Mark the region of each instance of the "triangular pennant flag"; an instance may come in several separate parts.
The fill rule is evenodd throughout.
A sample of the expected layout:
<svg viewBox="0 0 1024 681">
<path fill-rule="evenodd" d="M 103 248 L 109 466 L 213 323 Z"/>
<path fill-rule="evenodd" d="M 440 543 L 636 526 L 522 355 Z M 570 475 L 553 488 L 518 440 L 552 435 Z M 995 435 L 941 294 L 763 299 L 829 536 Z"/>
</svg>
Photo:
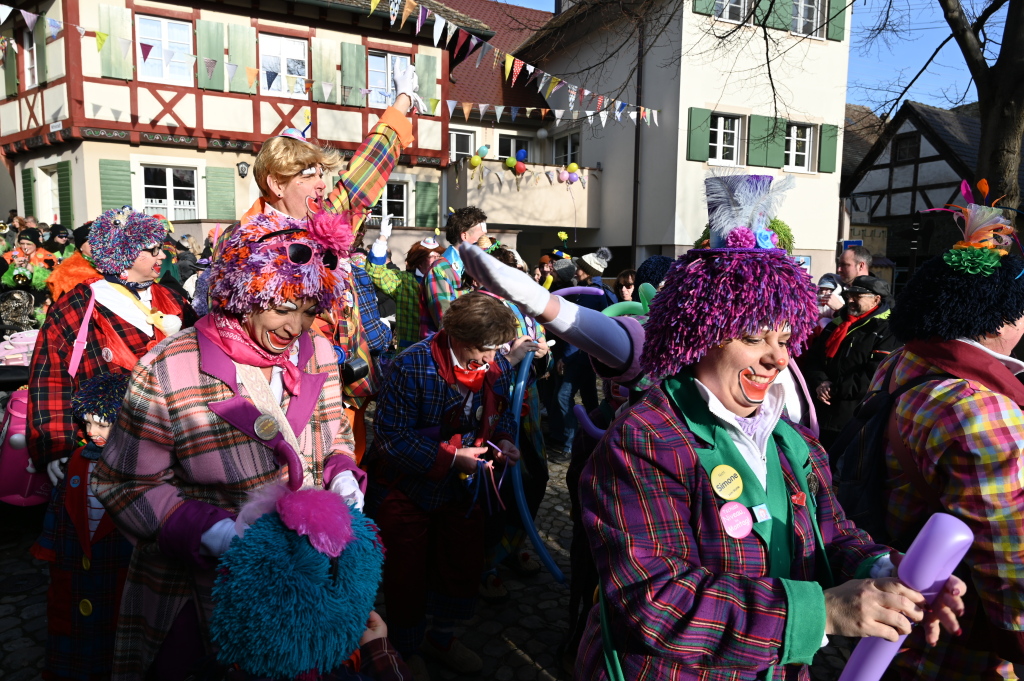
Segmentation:
<svg viewBox="0 0 1024 681">
<path fill-rule="evenodd" d="M 555 179 L 556 175 L 555 171 L 551 170 L 547 170 L 549 171 L 545 171 L 545 174 L 549 180 L 549 184 L 554 184 Z"/>
<path fill-rule="evenodd" d="M 165 68 L 169 68 L 169 66 L 175 55 L 175 53 L 169 50 L 163 51 L 163 61 L 165 65 Z"/>
<path fill-rule="evenodd" d="M 35 14 L 22 9 L 20 11 L 28 27 L 29 31 L 33 31 L 39 16 L 38 14 Z"/>
<path fill-rule="evenodd" d="M 555 119 L 556 121 L 556 125 L 560 124 L 561 119 L 564 114 L 564 110 L 559 109 L 555 109 L 554 112 Z"/>
<path fill-rule="evenodd" d="M 484 42 L 478 55 L 476 63 L 476 67 L 479 68 L 482 57 L 493 48 L 488 42 Z"/>
<path fill-rule="evenodd" d="M 143 61 L 144 62 L 148 61 L 149 56 L 153 48 L 153 44 L 144 43 L 140 43 L 140 49 Z"/>
<path fill-rule="evenodd" d="M 603 110 L 604 106 L 604 101 L 605 97 L 601 95 L 597 95 L 597 110 L 599 111 Z"/>
<path fill-rule="evenodd" d="M 496 117 L 496 122 L 500 122 L 501 116 L 506 106 L 501 106 L 495 105 L 494 109 Z"/>
<path fill-rule="evenodd" d="M 525 110 L 525 114 L 526 118 L 530 118 L 532 116 L 532 112 L 537 108 L 535 107 L 527 107 Z"/>
<path fill-rule="evenodd" d="M 470 35 L 470 44 L 469 53 L 473 53 L 472 52 L 481 40 L 474 35 Z"/>
<path fill-rule="evenodd" d="M 446 20 L 435 12 L 435 21 L 433 29 L 433 37 L 435 46 L 438 46 L 439 41 L 444 31 Z"/>
<path fill-rule="evenodd" d="M 457 100 L 447 100 L 447 104 L 449 112 L 449 118 L 451 119 L 453 115 L 455 105 L 457 104 Z"/>
<path fill-rule="evenodd" d="M 428 15 L 429 11 L 425 6 L 420 5 L 417 16 L 416 25 L 416 32 L 418 36 L 426 19 Z"/>
<path fill-rule="evenodd" d="M 585 113 L 587 120 L 588 124 L 592 124 L 593 123 L 593 119 L 594 111 L 588 110 L 589 111 L 585 111 Z"/>
<path fill-rule="evenodd" d="M 622 113 L 625 109 L 627 107 L 627 103 L 623 102 L 616 102 L 614 106 L 615 106 L 615 117 L 616 121 L 621 121 L 621 117 Z"/>
<path fill-rule="evenodd" d="M 400 11 L 402 7 L 402 0 L 389 0 L 389 12 L 390 24 L 392 27 L 397 20 Z"/>
<path fill-rule="evenodd" d="M 505 57 L 504 76 L 506 80 L 508 79 L 513 65 L 515 60 L 514 56 L 510 54 L 506 54 Z"/>
<path fill-rule="evenodd" d="M 517 78 L 523 69 L 524 63 L 521 59 L 515 59 L 513 63 L 512 76 L 512 85 L 514 86 Z"/>
<path fill-rule="evenodd" d="M 0 4 L 0 24 L 4 23 L 8 18 L 13 11 L 14 8 L 9 6 Z M 85 29 L 80 29 L 83 31 Z"/>
<path fill-rule="evenodd" d="M 640 116 L 641 120 L 646 120 L 647 118 L 647 110 L 645 107 L 639 106 L 641 107 L 638 107 L 640 111 Z"/>
<path fill-rule="evenodd" d="M 552 92 L 556 92 L 562 87 L 566 85 L 565 81 L 559 81 L 554 87 L 552 91 Z"/>
<path fill-rule="evenodd" d="M 308 95 L 311 91 L 314 84 L 314 81 L 310 79 L 304 79 L 304 94 Z"/>
<path fill-rule="evenodd" d="M 107 33 L 96 31 L 96 39 L 97 51 L 101 51 L 109 36 Z"/>
<path fill-rule="evenodd" d="M 561 81 L 558 77 L 552 76 L 546 93 L 545 98 L 550 98 L 551 94 Z"/>
<path fill-rule="evenodd" d="M 574 120 L 578 120 L 580 112 L 573 110 L 575 111 L 571 111 L 572 119 Z"/>
<path fill-rule="evenodd" d="M 186 54 L 185 57 L 188 61 L 190 67 L 194 67 L 196 63 L 197 59 L 197 56 L 192 54 Z"/>
<path fill-rule="evenodd" d="M 520 110 L 520 107 L 518 107 L 512 106 L 510 112 L 511 120 L 514 122 Z"/>
<path fill-rule="evenodd" d="M 469 119 L 469 115 L 473 107 L 473 102 L 463 102 L 461 105 L 465 120 L 468 121 Z"/>
<path fill-rule="evenodd" d="M 402 17 L 399 30 L 403 30 L 407 19 L 418 5 L 418 3 L 414 0 L 406 0 L 402 12 Z"/>
<path fill-rule="evenodd" d="M 288 74 L 286 74 L 287 93 L 295 93 L 296 76 Z M 209 72 L 209 66 L 208 69 Z"/>
<path fill-rule="evenodd" d="M 430 107 L 431 115 L 437 115 L 437 108 L 441 100 L 436 98 L 430 98 L 429 103 Z"/>
<path fill-rule="evenodd" d="M 51 37 L 56 40 L 59 33 L 62 27 L 62 23 L 56 19 L 48 18 L 47 22 Z"/>
<path fill-rule="evenodd" d="M 333 91 L 333 82 L 325 81 L 321 83 L 323 95 L 325 100 L 331 101 L 331 95 Z"/>
<path fill-rule="evenodd" d="M 535 67 L 533 65 L 527 64 L 526 63 L 525 67 L 527 71 L 531 76 L 533 75 L 535 71 Z"/>
<path fill-rule="evenodd" d="M 586 98 L 590 96 L 590 91 L 584 88 L 583 93 L 581 97 L 581 107 L 583 103 L 583 102 Z"/>
<path fill-rule="evenodd" d="M 608 115 L 608 110 L 602 110 L 598 112 L 602 127 L 606 126 Z"/>
<path fill-rule="evenodd" d="M 92 117 L 94 118 L 98 117 L 98 114 L 102 108 L 102 105 L 100 104 L 93 103 L 92 106 L 93 113 Z"/>
<path fill-rule="evenodd" d="M 247 77 L 248 87 L 251 88 L 259 75 L 259 69 L 252 67 L 246 67 L 246 73 Z"/>
<path fill-rule="evenodd" d="M 544 120 L 550 111 L 550 109 L 545 108 L 541 108 L 541 120 Z"/>
<path fill-rule="evenodd" d="M 538 69 L 527 64 L 526 66 L 527 70 L 528 68 L 529 76 L 527 80 L 523 85 L 529 85 L 533 81 L 538 78 L 542 72 Z"/>
<path fill-rule="evenodd" d="M 266 74 L 267 88 L 269 90 L 279 75 L 277 72 L 269 71 L 265 71 Z"/>
<path fill-rule="evenodd" d="M 238 64 L 234 64 L 225 61 L 225 65 L 227 81 L 230 84 L 233 80 L 238 68 Z"/>
<path fill-rule="evenodd" d="M 375 11 L 380 1 L 381 0 L 371 0 L 371 4 L 370 11 L 368 16 L 372 15 Z"/>
<path fill-rule="evenodd" d="M 350 86 L 342 86 L 341 90 L 342 100 L 344 102 L 348 102 L 351 97 L 353 88 Z M 359 102 L 356 106 L 363 106 Z"/>
<path fill-rule="evenodd" d="M 124 58 L 128 58 L 131 50 L 132 42 L 129 38 L 119 38 L 121 48 L 122 52 Z"/>
<path fill-rule="evenodd" d="M 80 26 L 75 26 L 78 31 L 81 37 L 85 37 L 86 30 L 84 27 Z M 1 24 L 3 22 L 1 21 L 0 21 Z"/>
<path fill-rule="evenodd" d="M 583 189 L 586 189 L 586 177 L 585 177 L 581 175 L 579 177 L 579 181 Z"/>
<path fill-rule="evenodd" d="M 630 120 L 636 124 L 637 122 L 637 112 L 635 111 L 631 111 L 628 113 Z"/>
<path fill-rule="evenodd" d="M 503 59 L 505 53 L 495 48 L 494 53 L 494 58 L 492 62 L 492 71 L 496 68 Z"/>
<path fill-rule="evenodd" d="M 470 34 L 466 31 L 462 29 L 458 29 L 458 36 L 455 49 L 454 54 L 457 57 L 468 38 Z"/>
<path fill-rule="evenodd" d="M 204 58 L 204 63 L 208 79 L 212 79 L 214 71 L 217 65 L 217 60 L 210 58 Z M 292 77 L 292 86 L 294 83 L 294 77 Z M 291 91 L 295 88 L 290 87 L 289 91 Z"/>
<path fill-rule="evenodd" d="M 362 89 L 360 89 L 360 93 L 363 95 L 369 95 L 372 91 L 372 89 L 366 88 Z"/>
<path fill-rule="evenodd" d="M 655 126 L 659 126 L 658 119 L 658 110 L 653 110 L 652 115 L 654 122 Z"/>
<path fill-rule="evenodd" d="M 490 105 L 488 104 L 482 103 L 478 105 L 479 109 L 480 117 L 481 121 Z"/>
<path fill-rule="evenodd" d="M 122 111 L 120 110 L 116 110 L 111 108 L 111 112 L 113 116 L 114 120 L 119 122 L 120 116 L 122 115 Z"/>
<path fill-rule="evenodd" d="M 570 84 L 568 86 L 568 98 L 569 104 L 568 108 L 571 110 L 574 108 L 576 97 L 578 90 L 578 86 Z"/>
<path fill-rule="evenodd" d="M 446 49 L 451 41 L 452 38 L 459 29 L 455 24 L 448 20 L 446 27 L 446 33 L 443 46 Z"/>
</svg>

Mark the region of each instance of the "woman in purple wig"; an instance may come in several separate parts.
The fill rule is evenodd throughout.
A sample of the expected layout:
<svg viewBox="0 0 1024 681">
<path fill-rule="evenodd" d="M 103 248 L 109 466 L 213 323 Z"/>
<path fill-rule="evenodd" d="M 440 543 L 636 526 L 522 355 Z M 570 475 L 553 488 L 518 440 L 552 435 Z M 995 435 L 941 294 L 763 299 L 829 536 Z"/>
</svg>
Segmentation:
<svg viewBox="0 0 1024 681">
<path fill-rule="evenodd" d="M 920 622 L 934 645 L 941 626 L 955 633 L 964 585 L 954 577 L 927 613 L 923 596 L 891 577 L 900 559 L 849 522 L 833 496 L 827 456 L 809 432 L 783 415 L 785 391 L 777 379 L 812 332 L 816 317 L 815 292 L 809 276 L 780 248 L 768 227 L 784 187 L 772 187 L 770 177 L 729 176 L 707 180 L 712 248 L 687 251 L 667 275 L 663 291 L 653 299 L 647 324 L 603 322 L 530 289 L 511 296 L 559 335 L 600 337 L 606 350 L 595 360 L 608 363 L 608 373 L 634 380 L 644 373 L 651 387 L 618 414 L 583 470 L 580 482 L 582 519 L 597 566 L 601 602 L 591 610 L 576 664 L 578 678 L 604 679 L 609 659 L 618 663 L 627 679 L 808 679 L 807 666 L 830 634 L 896 639 Z"/>
</svg>

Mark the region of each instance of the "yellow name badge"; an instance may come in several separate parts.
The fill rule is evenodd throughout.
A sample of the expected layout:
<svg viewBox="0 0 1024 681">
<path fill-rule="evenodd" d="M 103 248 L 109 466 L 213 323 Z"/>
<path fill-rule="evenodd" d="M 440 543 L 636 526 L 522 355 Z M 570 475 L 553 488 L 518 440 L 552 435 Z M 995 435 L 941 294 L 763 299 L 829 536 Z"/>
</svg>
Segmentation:
<svg viewBox="0 0 1024 681">
<path fill-rule="evenodd" d="M 743 493 L 743 483 L 739 474 L 733 467 L 726 465 L 719 465 L 714 468 L 711 473 L 711 483 L 716 494 L 727 501 L 731 501 L 736 499 Z"/>
</svg>

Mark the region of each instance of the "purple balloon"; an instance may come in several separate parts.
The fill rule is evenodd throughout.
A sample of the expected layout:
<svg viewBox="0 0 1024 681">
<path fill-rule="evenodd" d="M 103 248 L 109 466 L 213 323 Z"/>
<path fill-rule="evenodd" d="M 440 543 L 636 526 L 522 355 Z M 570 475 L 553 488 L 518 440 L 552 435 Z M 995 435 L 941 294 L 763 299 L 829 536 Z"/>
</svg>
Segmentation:
<svg viewBox="0 0 1024 681">
<path fill-rule="evenodd" d="M 579 177 L 577 173 L 568 173 L 568 177 L 567 179 L 570 184 L 577 182 L 579 179 Z"/>
<path fill-rule="evenodd" d="M 562 296 L 563 297 L 573 295 L 603 295 L 604 291 L 598 287 L 581 286 L 569 287 L 552 292 L 552 295 Z"/>
<path fill-rule="evenodd" d="M 605 431 L 597 427 L 590 418 L 584 405 L 576 405 L 572 408 L 579 423 L 582 427 L 585 433 L 592 438 L 599 440 L 604 436 Z"/>
<path fill-rule="evenodd" d="M 953 572 L 973 543 L 974 535 L 968 526 L 957 518 L 945 513 L 935 513 L 927 522 L 913 542 L 900 564 L 898 571 L 900 580 L 909 587 L 923 594 L 930 605 L 936 598 Z M 860 640 L 848 661 L 839 681 L 879 681 L 906 638 L 902 635 L 896 643 L 881 638 L 869 637 Z"/>
</svg>

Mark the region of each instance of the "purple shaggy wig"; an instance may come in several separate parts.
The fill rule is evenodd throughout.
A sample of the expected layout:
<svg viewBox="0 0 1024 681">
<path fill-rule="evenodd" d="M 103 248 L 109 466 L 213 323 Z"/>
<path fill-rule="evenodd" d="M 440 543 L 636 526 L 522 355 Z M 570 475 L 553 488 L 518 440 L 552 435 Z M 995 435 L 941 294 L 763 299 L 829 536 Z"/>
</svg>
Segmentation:
<svg viewBox="0 0 1024 681">
<path fill-rule="evenodd" d="M 766 325 L 788 322 L 793 330 L 789 346 L 792 354 L 798 354 L 814 329 L 817 317 L 816 290 L 810 276 L 782 249 L 691 249 L 679 258 L 665 279 L 664 289 L 652 299 L 641 363 L 645 371 L 654 379 L 671 376 L 702 358 L 709 349 L 731 339 L 739 338 Z"/>
<path fill-rule="evenodd" d="M 106 211 L 93 222 L 89 238 L 94 266 L 102 274 L 119 275 L 132 267 L 143 249 L 162 244 L 167 233 L 164 223 L 156 218 L 126 206 L 121 209 L 113 209 Z"/>
</svg>

